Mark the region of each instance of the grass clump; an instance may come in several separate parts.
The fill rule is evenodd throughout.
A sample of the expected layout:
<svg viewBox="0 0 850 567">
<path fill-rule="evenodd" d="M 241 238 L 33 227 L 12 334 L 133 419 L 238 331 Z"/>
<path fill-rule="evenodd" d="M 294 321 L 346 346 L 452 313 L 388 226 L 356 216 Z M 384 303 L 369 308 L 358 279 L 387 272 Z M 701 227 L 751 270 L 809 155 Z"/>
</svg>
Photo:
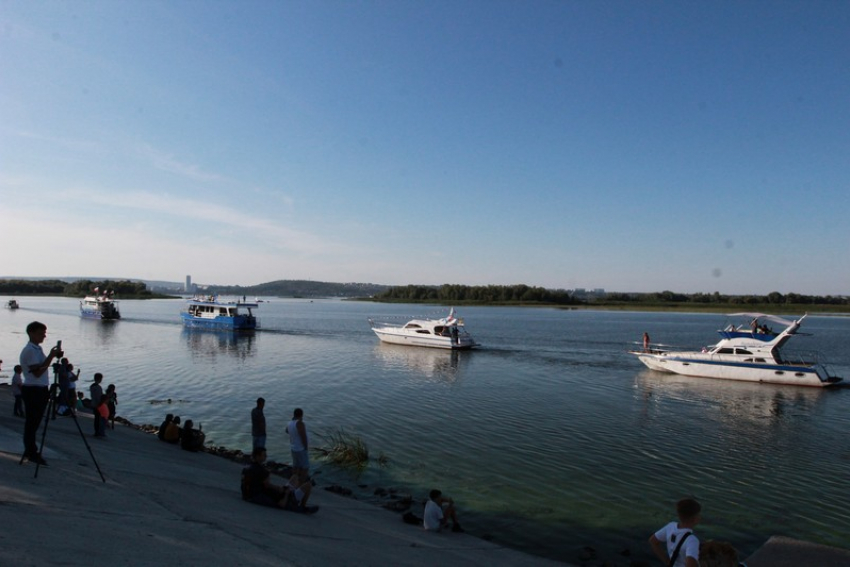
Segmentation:
<svg viewBox="0 0 850 567">
<path fill-rule="evenodd" d="M 363 468 L 368 464 L 369 454 L 367 445 L 359 436 L 346 432 L 343 428 L 339 429 L 329 434 L 320 436 L 323 442 L 322 446 L 314 448 L 314 452 L 330 462 L 340 467 Z"/>
</svg>

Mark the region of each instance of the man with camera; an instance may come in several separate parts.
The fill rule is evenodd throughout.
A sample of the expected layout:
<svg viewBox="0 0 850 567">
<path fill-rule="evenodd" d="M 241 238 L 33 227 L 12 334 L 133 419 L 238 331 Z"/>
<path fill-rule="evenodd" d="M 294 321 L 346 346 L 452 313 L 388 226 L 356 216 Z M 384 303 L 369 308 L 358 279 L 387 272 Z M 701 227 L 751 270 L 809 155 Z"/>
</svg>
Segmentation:
<svg viewBox="0 0 850 567">
<path fill-rule="evenodd" d="M 20 357 L 20 364 L 23 368 L 24 378 L 22 389 L 22 397 L 25 408 L 25 423 L 23 439 L 25 448 L 24 456 L 29 460 L 41 465 L 48 465 L 38 451 L 36 440 L 37 431 L 49 401 L 50 391 L 50 379 L 48 371 L 54 359 L 63 357 L 60 341 L 45 355 L 41 346 L 47 335 L 47 325 L 34 320 L 26 329 L 29 341 L 22 351 Z"/>
</svg>

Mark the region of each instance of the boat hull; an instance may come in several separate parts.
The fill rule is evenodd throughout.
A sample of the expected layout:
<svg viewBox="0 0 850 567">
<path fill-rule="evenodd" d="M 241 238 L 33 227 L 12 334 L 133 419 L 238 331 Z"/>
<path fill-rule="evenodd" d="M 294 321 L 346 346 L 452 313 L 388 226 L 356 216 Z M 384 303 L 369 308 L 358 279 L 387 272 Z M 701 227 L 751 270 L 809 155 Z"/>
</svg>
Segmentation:
<svg viewBox="0 0 850 567">
<path fill-rule="evenodd" d="M 194 317 L 186 313 L 180 313 L 185 327 L 190 328 L 213 330 L 225 330 L 230 331 L 253 330 L 257 328 L 257 322 L 255 317 L 241 316 L 232 317 L 220 316 L 213 318 Z"/>
<path fill-rule="evenodd" d="M 652 370 L 694 377 L 777 384 L 816 387 L 828 387 L 837 384 L 842 379 L 829 377 L 821 365 L 785 365 L 766 362 L 748 362 L 736 360 L 725 360 L 709 356 L 685 356 L 681 354 L 631 352 L 646 366 Z"/>
<path fill-rule="evenodd" d="M 117 320 L 121 317 L 118 309 L 113 302 L 95 302 L 83 301 L 80 305 L 80 316 L 85 319 L 102 320 Z"/>
<path fill-rule="evenodd" d="M 467 336 L 462 336 L 456 341 L 450 337 L 437 336 L 433 335 L 419 335 L 411 333 L 400 332 L 399 328 L 372 328 L 379 339 L 383 342 L 392 344 L 451 350 L 468 350 L 473 348 L 478 345 L 472 339 Z"/>
</svg>

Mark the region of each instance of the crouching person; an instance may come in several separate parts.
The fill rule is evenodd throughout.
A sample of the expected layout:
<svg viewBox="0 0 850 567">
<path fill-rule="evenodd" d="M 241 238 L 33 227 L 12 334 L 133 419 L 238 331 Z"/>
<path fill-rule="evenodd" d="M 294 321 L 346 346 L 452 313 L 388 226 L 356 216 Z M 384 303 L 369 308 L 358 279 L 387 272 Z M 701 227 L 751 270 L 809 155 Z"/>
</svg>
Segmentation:
<svg viewBox="0 0 850 567">
<path fill-rule="evenodd" d="M 294 475 L 286 486 L 278 486 L 271 483 L 269 473 L 264 464 L 268 455 L 264 447 L 256 447 L 252 453 L 252 463 L 243 469 L 241 487 L 242 499 L 256 504 L 309 514 L 318 511 L 318 506 L 306 506 L 312 487 L 312 482 L 299 483 L 297 475 Z"/>
<path fill-rule="evenodd" d="M 423 526 L 426 530 L 433 531 L 439 531 L 443 528 L 448 527 L 448 521 L 452 520 L 452 532 L 464 532 L 459 523 L 452 498 L 442 496 L 441 490 L 435 489 L 430 492 L 429 499 L 426 504 L 424 512 Z"/>
</svg>

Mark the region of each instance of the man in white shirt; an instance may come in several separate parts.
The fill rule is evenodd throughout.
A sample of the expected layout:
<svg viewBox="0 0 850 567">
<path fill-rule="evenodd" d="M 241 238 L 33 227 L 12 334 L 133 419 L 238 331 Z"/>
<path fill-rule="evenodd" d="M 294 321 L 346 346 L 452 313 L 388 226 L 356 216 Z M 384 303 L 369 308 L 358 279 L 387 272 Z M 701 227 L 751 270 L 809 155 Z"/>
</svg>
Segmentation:
<svg viewBox="0 0 850 567">
<path fill-rule="evenodd" d="M 451 519 L 453 524 L 452 529 L 453 532 L 462 532 L 464 531 L 459 524 L 454 506 L 453 499 L 442 496 L 441 490 L 435 489 L 430 492 L 429 497 L 424 510 L 423 525 L 426 530 L 433 531 L 439 531 L 443 528 L 448 526 L 448 520 Z"/>
<path fill-rule="evenodd" d="M 48 465 L 39 452 L 36 442 L 36 434 L 49 400 L 50 379 L 48 370 L 55 358 L 61 358 L 63 354 L 59 343 L 49 351 L 49 355 L 45 356 L 41 346 L 47 335 L 47 326 L 37 321 L 33 321 L 26 328 L 29 341 L 22 351 L 20 357 L 20 364 L 23 370 L 23 377 L 22 396 L 25 408 L 25 423 L 23 439 L 25 448 L 24 456 L 29 460 L 41 465 Z"/>
</svg>

